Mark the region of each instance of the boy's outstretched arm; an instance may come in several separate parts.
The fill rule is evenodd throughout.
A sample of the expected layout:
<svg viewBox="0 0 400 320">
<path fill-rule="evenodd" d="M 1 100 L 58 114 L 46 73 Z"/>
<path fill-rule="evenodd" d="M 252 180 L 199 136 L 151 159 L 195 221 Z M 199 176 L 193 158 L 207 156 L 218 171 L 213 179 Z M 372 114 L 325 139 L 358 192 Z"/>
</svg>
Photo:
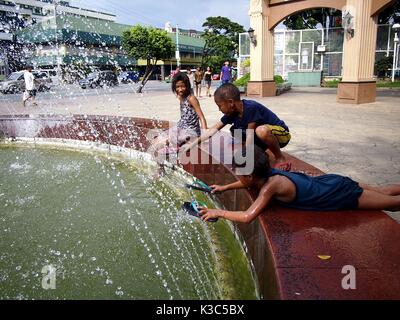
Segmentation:
<svg viewBox="0 0 400 320">
<path fill-rule="evenodd" d="M 220 120 L 219 122 L 214 125 L 214 126 L 203 132 L 202 132 L 201 136 L 194 140 L 194 141 L 183 146 L 183 150 L 180 152 L 186 152 L 190 150 L 198 145 L 212 137 L 214 135 L 225 126 Z"/>
<path fill-rule="evenodd" d="M 270 185 L 266 184 L 261 190 L 259 195 L 254 203 L 245 211 L 228 211 L 224 210 L 210 209 L 202 207 L 199 208 L 201 217 L 204 221 L 214 218 L 222 218 L 230 220 L 236 222 L 245 223 L 249 223 L 255 219 L 259 214 L 263 212 L 271 200 L 274 196 L 276 192 L 276 188 L 274 184 Z"/>
<path fill-rule="evenodd" d="M 253 146 L 254 142 L 255 131 L 257 127 L 257 125 L 254 121 L 253 123 L 249 123 L 247 129 L 248 129 L 246 133 L 246 146 Z"/>
</svg>

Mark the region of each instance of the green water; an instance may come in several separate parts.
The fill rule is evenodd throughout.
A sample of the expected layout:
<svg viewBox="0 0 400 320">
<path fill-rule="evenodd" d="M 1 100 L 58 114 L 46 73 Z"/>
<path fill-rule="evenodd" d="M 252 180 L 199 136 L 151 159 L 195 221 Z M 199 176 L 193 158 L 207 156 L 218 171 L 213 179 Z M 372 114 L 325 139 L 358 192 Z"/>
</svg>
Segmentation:
<svg viewBox="0 0 400 320">
<path fill-rule="evenodd" d="M 220 221 L 214 225 L 206 224 L 195 218 L 185 215 L 180 209 L 181 204 L 196 197 L 211 206 L 217 205 L 200 193 L 191 193 L 185 189 L 183 179 L 172 173 L 159 181 L 152 178 L 152 169 L 142 162 L 126 162 L 105 155 L 45 148 L 9 145 L 0 146 L 0 299 L 220 299 L 224 298 L 243 299 L 255 299 L 256 295 L 248 263 L 238 243 L 226 222 Z M 48 271 L 45 266 L 52 266 L 56 272 L 47 281 Z"/>
</svg>

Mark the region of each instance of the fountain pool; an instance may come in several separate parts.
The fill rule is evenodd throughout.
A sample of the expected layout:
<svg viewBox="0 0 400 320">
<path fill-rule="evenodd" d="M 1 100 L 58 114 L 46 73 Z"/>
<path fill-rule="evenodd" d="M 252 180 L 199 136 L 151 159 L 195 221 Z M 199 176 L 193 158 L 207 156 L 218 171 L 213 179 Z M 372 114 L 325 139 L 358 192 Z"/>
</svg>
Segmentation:
<svg viewBox="0 0 400 320">
<path fill-rule="evenodd" d="M 73 146 L 48 143 L 39 143 L 26 140 L 21 143 L 0 143 L 0 299 L 255 299 L 258 295 L 250 265 L 232 225 L 225 221 L 220 221 L 214 224 L 206 223 L 185 214 L 180 208 L 182 203 L 195 198 L 204 202 L 209 206 L 219 206 L 218 202 L 200 192 L 187 190 L 184 185 L 194 179 L 182 171 L 169 169 L 167 176 L 157 181 L 151 178 L 155 168 L 145 155 L 136 151 L 136 156 L 127 158 L 123 155 L 103 150 L 90 150 Z"/>
</svg>

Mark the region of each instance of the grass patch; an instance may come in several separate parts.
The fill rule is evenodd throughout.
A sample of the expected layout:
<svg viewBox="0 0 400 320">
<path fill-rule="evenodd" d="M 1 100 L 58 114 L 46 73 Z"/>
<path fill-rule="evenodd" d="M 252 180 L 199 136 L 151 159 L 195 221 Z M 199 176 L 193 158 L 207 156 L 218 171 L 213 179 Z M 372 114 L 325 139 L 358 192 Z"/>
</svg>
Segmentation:
<svg viewBox="0 0 400 320">
<path fill-rule="evenodd" d="M 400 81 L 390 82 L 392 81 L 381 81 L 377 82 L 377 87 L 380 88 L 400 88 Z"/>
<path fill-rule="evenodd" d="M 377 88 L 400 88 L 400 81 L 390 82 L 392 81 L 377 81 Z M 337 88 L 339 83 L 342 81 L 340 80 L 334 80 L 330 81 L 324 81 L 324 87 L 329 88 Z"/>
</svg>

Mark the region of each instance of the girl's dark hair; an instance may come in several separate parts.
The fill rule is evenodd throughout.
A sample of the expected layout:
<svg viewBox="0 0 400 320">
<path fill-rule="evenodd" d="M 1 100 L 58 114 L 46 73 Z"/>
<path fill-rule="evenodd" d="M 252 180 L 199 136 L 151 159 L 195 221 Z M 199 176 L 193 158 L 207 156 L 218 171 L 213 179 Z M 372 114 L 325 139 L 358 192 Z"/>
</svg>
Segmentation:
<svg viewBox="0 0 400 320">
<path fill-rule="evenodd" d="M 243 146 L 242 149 L 235 153 L 233 157 L 233 169 L 240 168 L 245 168 L 246 170 L 246 174 L 250 175 L 254 175 L 261 178 L 269 176 L 271 169 L 268 156 L 265 151 L 256 145 L 248 147 Z M 254 168 L 247 168 L 249 161 L 254 163 Z M 254 159 L 250 159 L 247 157 L 254 157 Z"/>
<path fill-rule="evenodd" d="M 185 85 L 186 88 L 184 96 L 186 97 L 190 96 L 191 92 L 191 86 L 190 81 L 187 75 L 184 73 L 179 72 L 173 77 L 172 82 L 172 90 L 176 95 L 176 85 L 178 81 L 182 81 Z"/>
</svg>

